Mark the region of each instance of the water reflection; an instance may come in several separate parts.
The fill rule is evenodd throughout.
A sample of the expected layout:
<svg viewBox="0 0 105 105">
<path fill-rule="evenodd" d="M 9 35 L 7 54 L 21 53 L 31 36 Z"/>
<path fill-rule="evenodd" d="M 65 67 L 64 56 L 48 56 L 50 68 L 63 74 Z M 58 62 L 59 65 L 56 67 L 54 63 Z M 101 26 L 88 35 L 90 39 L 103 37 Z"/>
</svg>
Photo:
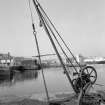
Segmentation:
<svg viewBox="0 0 105 105">
<path fill-rule="evenodd" d="M 15 72 L 17 71 L 9 73 L 4 75 L 0 75 L 0 87 L 6 86 L 10 86 L 16 84 L 14 83 L 19 82 L 27 80 L 37 79 L 38 77 L 38 71 L 28 70 L 24 72 Z"/>
<path fill-rule="evenodd" d="M 13 77 L 14 81 L 22 81 L 26 80 L 37 79 L 38 75 L 38 73 L 39 72 L 35 71 L 27 70 L 29 71 L 21 72 L 14 73 Z"/>
<path fill-rule="evenodd" d="M 32 70 L 34 71 L 31 70 L 23 72 L 22 73 L 20 72 L 14 72 L 13 74 L 11 73 L 10 75 L 4 76 L 0 76 L 0 96 L 13 95 L 22 96 L 27 95 L 25 96 L 30 95 L 30 96 L 34 94 L 36 95 L 36 94 L 40 95 L 45 94 L 45 90 L 43 82 L 42 74 L 40 70 L 38 71 Z M 73 92 L 73 90 L 65 74 L 64 74 L 62 69 L 60 68 L 52 68 L 48 69 L 44 69 L 44 74 L 47 85 L 48 91 L 49 93 L 53 94 L 61 92 L 65 93 L 66 92 Z M 105 65 L 94 65 L 94 66 L 96 69 L 98 76 L 96 83 L 99 84 L 100 84 L 104 85 L 104 86 L 99 87 L 101 86 L 96 85 L 92 86 L 94 87 L 94 90 L 101 89 L 101 90 L 105 90 L 105 77 L 104 75 L 105 73 L 104 67 L 105 69 Z"/>
</svg>

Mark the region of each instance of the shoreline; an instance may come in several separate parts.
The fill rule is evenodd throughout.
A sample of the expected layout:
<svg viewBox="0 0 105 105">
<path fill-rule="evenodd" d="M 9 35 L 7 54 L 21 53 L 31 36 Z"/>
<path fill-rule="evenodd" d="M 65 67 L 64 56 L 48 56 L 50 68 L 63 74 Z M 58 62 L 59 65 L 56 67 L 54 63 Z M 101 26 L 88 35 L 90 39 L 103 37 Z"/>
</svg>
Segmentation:
<svg viewBox="0 0 105 105">
<path fill-rule="evenodd" d="M 35 98 L 35 95 L 31 96 L 27 97 L 29 96 L 20 97 L 16 96 L 11 96 L 13 95 L 9 96 L 0 97 L 0 105 L 48 105 L 46 100 L 44 96 L 44 99 L 41 99 L 39 100 Z M 51 102 L 55 102 L 55 99 L 57 101 L 61 100 L 65 100 L 70 99 L 71 100 L 73 96 L 74 98 L 74 94 L 67 93 L 69 94 L 65 93 L 61 93 L 63 94 L 57 94 L 54 96 L 52 95 L 51 99 L 52 97 Z M 75 104 L 70 104 L 73 105 Z"/>
<path fill-rule="evenodd" d="M 11 96 L 13 95 L 9 96 L 0 97 L 0 105 L 48 105 L 45 99 L 43 100 L 39 100 L 34 97 L 36 95 L 30 96 L 26 96 L 22 97 L 14 96 L 15 95 Z M 57 103 L 65 103 L 65 105 L 77 105 L 78 101 L 78 98 L 76 94 L 72 93 L 60 93 L 62 94 L 57 94 L 53 97 L 52 98 L 50 102 L 52 103 L 56 102 Z M 92 92 L 88 93 L 95 97 L 95 99 L 92 98 L 91 101 L 95 102 L 92 100 L 97 100 L 97 103 L 100 98 L 104 99 L 103 100 L 103 103 L 98 105 L 105 105 L 105 91 L 102 91 L 100 90 L 94 93 L 90 93 Z M 56 104 L 59 105 L 63 105 L 61 104 Z M 91 103 L 90 100 L 89 103 Z M 91 104 L 94 105 L 96 104 Z"/>
</svg>

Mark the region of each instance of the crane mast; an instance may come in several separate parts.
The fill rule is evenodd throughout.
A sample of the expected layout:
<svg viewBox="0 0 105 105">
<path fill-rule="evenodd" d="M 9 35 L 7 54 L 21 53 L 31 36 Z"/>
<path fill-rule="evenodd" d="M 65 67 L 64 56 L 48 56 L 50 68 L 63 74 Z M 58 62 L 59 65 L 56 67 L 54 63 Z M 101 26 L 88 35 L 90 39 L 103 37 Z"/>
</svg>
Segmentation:
<svg viewBox="0 0 105 105">
<path fill-rule="evenodd" d="M 41 23 L 41 25 L 44 29 L 49 39 L 56 54 L 63 69 L 67 77 L 69 82 L 73 89 L 76 94 L 80 93 L 79 94 L 79 99 L 80 97 L 79 101 L 83 95 L 90 85 L 92 85 L 96 82 L 97 78 L 97 73 L 94 67 L 90 66 L 81 67 L 81 66 L 77 61 L 73 54 L 64 41 L 49 18 L 45 12 L 42 7 L 37 0 L 33 0 L 33 3 L 37 13 L 39 17 L 39 19 Z M 72 79 L 68 72 L 68 68 L 65 64 L 60 54 L 58 48 L 57 50 L 57 45 L 55 44 L 55 40 L 56 41 L 61 50 L 65 57 L 67 59 L 74 69 L 73 76 L 76 78 Z M 63 43 L 66 48 L 72 56 L 74 59 L 79 68 L 79 72 L 77 69 L 69 58 L 68 56 L 62 47 L 57 38 L 55 34 L 55 32 L 56 32 L 56 33 L 59 37 Z M 35 28 L 34 23 L 32 23 L 33 31 L 34 34 L 37 47 L 38 55 L 40 64 L 41 66 L 41 63 L 40 52 L 38 43 L 37 38 L 35 32 Z M 42 69 L 42 72 L 45 88 L 47 96 L 48 102 L 49 104 L 49 97 L 46 83 L 43 71 L 43 67 Z M 54 31 L 52 30 L 56 30 Z M 33 22 L 33 19 L 32 20 Z"/>
<path fill-rule="evenodd" d="M 71 79 L 68 73 L 63 61 L 61 56 L 60 55 L 54 42 L 50 34 L 48 27 L 46 23 L 46 19 L 45 21 L 43 14 L 41 13 L 39 5 L 40 5 L 37 0 L 33 0 L 34 5 L 40 20 L 42 22 L 42 26 L 43 26 L 46 32 L 46 33 L 48 36 L 54 49 L 59 60 L 62 66 L 63 70 L 64 70 L 69 81 L 72 87 L 74 86 L 73 85 Z M 73 88 L 73 89 L 74 89 L 75 88 Z"/>
</svg>

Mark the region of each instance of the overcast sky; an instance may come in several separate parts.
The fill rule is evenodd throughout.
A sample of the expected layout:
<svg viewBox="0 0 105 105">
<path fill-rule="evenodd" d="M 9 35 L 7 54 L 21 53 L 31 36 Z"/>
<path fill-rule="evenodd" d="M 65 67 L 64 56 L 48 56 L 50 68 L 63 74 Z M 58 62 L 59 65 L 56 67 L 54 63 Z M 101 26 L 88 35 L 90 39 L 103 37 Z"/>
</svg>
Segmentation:
<svg viewBox="0 0 105 105">
<path fill-rule="evenodd" d="M 46 12 L 53 22 L 60 33 L 74 54 L 78 54 L 80 53 L 84 55 L 85 56 L 105 56 L 105 0 L 40 0 L 39 2 L 43 7 Z M 5 53 L 9 52 L 13 55 L 18 56 L 30 56 L 37 55 L 36 50 L 33 33 L 32 32 L 31 21 L 29 8 L 28 4 L 28 0 L 0 0 L 0 53 Z M 37 35 L 38 35 L 41 52 L 42 53 L 52 53 L 52 49 L 50 45 L 47 37 L 42 30 L 42 33 L 41 30 L 43 29 L 37 29 Z M 34 23 L 39 24 L 37 20 L 38 20 L 37 15 L 34 14 Z M 33 9 L 33 5 L 31 1 L 31 3 L 33 13 L 37 12 Z"/>
</svg>

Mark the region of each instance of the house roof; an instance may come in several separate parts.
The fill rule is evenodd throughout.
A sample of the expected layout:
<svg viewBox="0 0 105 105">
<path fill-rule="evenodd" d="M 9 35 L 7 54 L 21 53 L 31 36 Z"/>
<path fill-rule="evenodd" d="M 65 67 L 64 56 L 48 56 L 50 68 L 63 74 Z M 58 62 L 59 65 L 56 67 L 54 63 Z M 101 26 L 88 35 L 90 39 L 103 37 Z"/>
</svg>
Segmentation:
<svg viewBox="0 0 105 105">
<path fill-rule="evenodd" d="M 13 57 L 11 55 L 7 54 L 0 54 L 0 60 L 8 59 L 12 59 Z"/>
</svg>

